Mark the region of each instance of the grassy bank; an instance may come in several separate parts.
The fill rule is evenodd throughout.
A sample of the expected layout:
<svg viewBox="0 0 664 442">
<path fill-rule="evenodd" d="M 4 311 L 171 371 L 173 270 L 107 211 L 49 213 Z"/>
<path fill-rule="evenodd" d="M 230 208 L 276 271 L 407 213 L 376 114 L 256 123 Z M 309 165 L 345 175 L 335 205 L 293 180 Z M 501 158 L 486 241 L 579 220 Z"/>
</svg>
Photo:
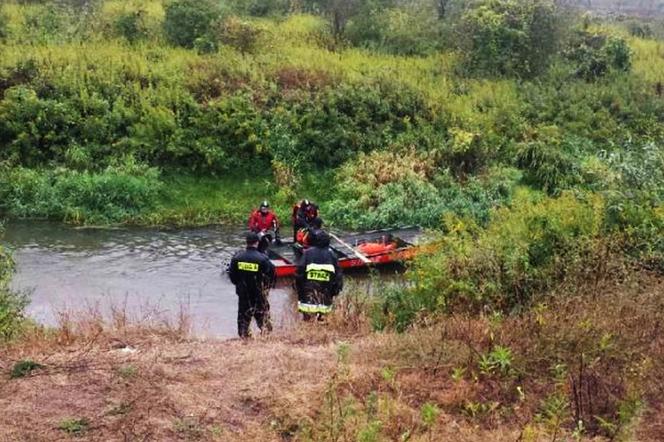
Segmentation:
<svg viewBox="0 0 664 442">
<path fill-rule="evenodd" d="M 363 298 L 345 294 L 329 324 L 302 324 L 295 330 L 248 342 L 200 340 L 186 336 L 186 321 L 169 326 L 132 322 L 119 312 L 110 324 L 93 317 L 64 323 L 57 330 L 28 330 L 21 339 L 1 348 L 0 369 L 0 427 L 7 440 L 105 439 L 176 440 L 276 440 L 319 441 L 455 440 L 459 441 L 622 440 L 657 441 L 664 423 L 661 384 L 664 357 L 661 331 L 664 285 L 660 276 L 635 272 L 626 278 L 560 289 L 550 300 L 520 316 L 480 315 L 452 315 L 439 322 L 416 326 L 401 334 L 371 332 Z"/>
<path fill-rule="evenodd" d="M 335 2 L 320 4 L 308 0 L 294 6 L 275 0 L 259 8 L 251 1 L 64 1 L 3 2 L 0 15 L 0 215 L 18 218 L 49 218 L 82 224 L 129 223 L 179 225 L 241 220 L 256 201 L 267 198 L 278 202 L 283 211 L 298 197 L 309 196 L 324 201 L 327 219 L 356 229 L 415 223 L 439 229 L 448 214 L 467 216 L 484 225 L 492 210 L 509 204 L 513 187 L 520 186 L 554 197 L 567 190 L 618 192 L 628 188 L 640 191 L 641 183 L 621 179 L 646 159 L 641 152 L 655 150 L 649 161 L 660 162 L 664 130 L 662 90 L 664 64 L 657 23 L 610 21 L 581 16 L 539 0 L 526 9 L 520 2 L 451 2 L 448 14 L 440 17 L 432 1 L 409 4 L 383 0 L 379 9 L 362 0 L 349 10 L 345 29 L 336 29 L 330 19 Z M 310 176 L 323 175 L 313 187 L 306 185 Z M 481 19 L 487 10 L 495 20 Z"/>
</svg>

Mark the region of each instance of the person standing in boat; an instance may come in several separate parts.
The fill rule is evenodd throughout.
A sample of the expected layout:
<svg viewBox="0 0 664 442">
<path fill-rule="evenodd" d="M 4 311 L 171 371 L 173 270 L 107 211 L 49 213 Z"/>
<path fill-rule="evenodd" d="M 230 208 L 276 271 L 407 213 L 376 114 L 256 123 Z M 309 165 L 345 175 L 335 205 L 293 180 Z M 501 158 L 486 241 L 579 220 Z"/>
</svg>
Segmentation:
<svg viewBox="0 0 664 442">
<path fill-rule="evenodd" d="M 305 248 L 311 247 L 314 244 L 316 235 L 321 232 L 322 232 L 323 222 L 321 218 L 315 217 L 311 222 L 309 227 L 305 229 L 300 230 L 298 237 L 298 242 Z"/>
<path fill-rule="evenodd" d="M 258 250 L 259 236 L 254 232 L 249 232 L 246 237 L 246 249 L 235 254 L 231 261 L 229 268 L 229 275 L 231 282 L 235 285 L 238 298 L 238 333 L 241 338 L 250 338 L 250 326 L 252 318 L 255 318 L 257 324 L 262 333 L 271 331 L 270 310 L 268 298 L 270 288 L 276 283 L 276 276 L 275 267 L 267 256 Z"/>
<path fill-rule="evenodd" d="M 319 216 L 318 210 L 318 206 L 312 202 L 306 199 L 305 199 L 293 206 L 292 218 L 293 228 L 293 234 L 294 242 L 298 242 L 298 231 L 302 235 L 304 230 L 308 229 L 311 225 L 312 221 Z"/>
<path fill-rule="evenodd" d="M 278 246 L 281 242 L 279 235 L 279 221 L 276 214 L 270 208 L 268 201 L 263 201 L 258 209 L 254 210 L 251 214 L 248 223 L 248 227 L 250 231 L 259 234 L 272 236 L 267 232 L 274 232 L 274 239 Z"/>
<path fill-rule="evenodd" d="M 305 320 L 311 320 L 314 316 L 320 319 L 325 315 L 331 312 L 334 297 L 340 293 L 343 287 L 343 276 L 336 256 L 330 248 L 330 235 L 321 229 L 314 237 L 313 246 L 305 250 L 296 268 L 295 284 L 298 295 L 298 310 L 302 313 Z"/>
</svg>

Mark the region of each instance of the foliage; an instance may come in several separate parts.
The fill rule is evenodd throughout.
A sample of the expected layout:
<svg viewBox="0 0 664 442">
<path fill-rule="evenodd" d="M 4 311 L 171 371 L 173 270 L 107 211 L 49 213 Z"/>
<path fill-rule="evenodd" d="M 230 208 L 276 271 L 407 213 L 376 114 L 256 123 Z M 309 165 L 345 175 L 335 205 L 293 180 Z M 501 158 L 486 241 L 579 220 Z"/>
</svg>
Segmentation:
<svg viewBox="0 0 664 442">
<path fill-rule="evenodd" d="M 269 16 L 279 16 L 287 14 L 291 9 L 291 3 L 295 4 L 289 0 L 231 0 L 229 2 L 233 11 L 241 15 L 248 16 L 264 17 Z"/>
<path fill-rule="evenodd" d="M 536 133 L 534 139 L 528 142 L 520 143 L 517 149 L 517 165 L 525 171 L 524 178 L 526 182 L 542 189 L 551 194 L 555 194 L 563 189 L 572 187 L 582 183 L 578 147 L 573 140 L 560 140 L 558 131 L 554 128 L 542 128 L 541 133 Z"/>
<path fill-rule="evenodd" d="M 10 373 L 10 378 L 12 379 L 21 378 L 27 376 L 35 370 L 43 368 L 44 366 L 29 359 L 25 359 L 15 363 Z"/>
<path fill-rule="evenodd" d="M 585 31 L 578 31 L 576 35 L 565 52 L 566 57 L 576 65 L 576 75 L 589 81 L 591 81 L 604 76 L 611 71 L 622 72 L 626 72 L 630 70 L 632 53 L 627 43 L 623 38 L 616 36 L 592 33 Z"/>
<path fill-rule="evenodd" d="M 459 218 L 447 234 L 441 238 L 435 252 L 418 259 L 413 275 L 417 286 L 411 295 L 436 300 L 436 310 L 452 311 L 457 310 L 475 310 L 485 306 L 498 310 L 507 311 L 528 305 L 536 295 L 578 272 L 585 264 L 581 258 L 593 253 L 602 222 L 603 202 L 596 197 L 585 201 L 564 193 L 560 198 L 531 201 L 525 196 L 520 196 L 511 209 L 503 208 L 497 210 L 486 229 L 477 230 L 473 223 Z"/>
<path fill-rule="evenodd" d="M 223 21 L 218 32 L 218 38 L 221 43 L 234 47 L 243 54 L 254 51 L 256 47 L 262 31 L 253 25 L 234 16 L 232 16 Z"/>
<path fill-rule="evenodd" d="M 413 150 L 390 152 L 373 152 L 350 162 L 339 170 L 337 180 L 336 199 L 327 208 L 335 222 L 357 228 L 375 228 L 388 225 L 419 225 L 429 227 L 439 227 L 447 214 L 467 216 L 482 224 L 488 221 L 491 209 L 509 200 L 515 177 L 508 171 L 495 170 L 480 178 L 473 178 L 462 184 L 458 182 L 447 173 L 437 171 L 435 156 Z"/>
<path fill-rule="evenodd" d="M 63 420 L 58 423 L 58 428 L 64 432 L 71 435 L 81 435 L 85 433 L 89 430 L 90 426 L 90 421 L 86 418 L 69 418 Z"/>
<path fill-rule="evenodd" d="M 208 37 L 212 29 L 213 23 L 221 17 L 221 11 L 218 4 L 210 0 L 170 0 L 165 7 L 164 31 L 168 40 L 173 44 L 187 48 L 193 48 L 197 39 Z"/>
<path fill-rule="evenodd" d="M 470 72 L 488 75 L 531 77 L 545 70 L 558 43 L 557 39 L 556 18 L 553 4 L 546 0 L 529 0 L 525 1 L 509 0 L 487 0 L 479 2 L 464 14 L 461 25 L 467 52 L 466 66 Z"/>
<path fill-rule="evenodd" d="M 117 33 L 124 38 L 130 43 L 134 43 L 147 38 L 149 33 L 145 18 L 146 12 L 141 9 L 124 13 L 118 16 L 115 21 L 114 25 Z"/>
<path fill-rule="evenodd" d="M 14 270 L 14 263 L 9 252 L 0 244 L 0 342 L 6 340 L 10 339 L 16 335 L 22 326 L 24 319 L 24 310 L 28 303 L 27 297 L 13 292 L 9 289 L 9 283 Z M 0 226 L 0 237 L 2 233 L 2 226 Z"/>
<path fill-rule="evenodd" d="M 7 16 L 1 8 L 0 11 L 0 43 L 4 42 L 9 36 L 9 20 Z"/>
<path fill-rule="evenodd" d="M 364 13 L 357 15 L 351 20 L 345 33 L 347 39 L 356 46 L 362 46 L 395 54 L 406 55 L 425 55 L 433 52 L 441 46 L 440 35 L 442 26 L 437 17 L 427 8 L 413 6 L 409 8 L 383 8 L 375 7 Z"/>
<path fill-rule="evenodd" d="M 49 171 L 40 171 L 21 168 L 5 169 L 0 180 L 1 212 L 17 218 L 58 218 L 74 223 L 100 223 L 119 222 L 138 215 L 153 207 L 162 189 L 157 170 L 145 168 L 130 162 L 115 167 L 110 166 L 102 173 L 81 172 L 64 169 L 57 169 Z"/>
</svg>

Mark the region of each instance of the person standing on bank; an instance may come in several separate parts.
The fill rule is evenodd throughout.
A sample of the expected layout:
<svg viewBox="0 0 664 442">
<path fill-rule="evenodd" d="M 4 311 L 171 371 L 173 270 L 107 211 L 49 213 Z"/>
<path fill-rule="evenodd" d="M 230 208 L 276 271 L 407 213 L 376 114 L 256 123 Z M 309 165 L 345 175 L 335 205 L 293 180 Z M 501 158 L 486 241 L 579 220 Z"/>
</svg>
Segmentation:
<svg viewBox="0 0 664 442">
<path fill-rule="evenodd" d="M 341 291 L 343 287 L 343 276 L 337 258 L 330 248 L 330 237 L 326 231 L 319 230 L 313 238 L 313 246 L 305 250 L 296 270 L 295 285 L 298 296 L 298 309 L 303 315 L 303 319 L 307 321 L 315 317 L 321 319 L 332 311 L 333 300 Z"/>
<path fill-rule="evenodd" d="M 236 293 L 238 297 L 238 333 L 241 338 L 251 337 L 250 330 L 251 321 L 254 317 L 262 334 L 272 331 L 268 299 L 269 289 L 274 286 L 276 279 L 275 267 L 267 256 L 258 250 L 259 236 L 253 232 L 249 232 L 246 237 L 246 250 L 237 252 L 231 260 L 229 271 L 230 280 L 236 287 Z"/>
</svg>

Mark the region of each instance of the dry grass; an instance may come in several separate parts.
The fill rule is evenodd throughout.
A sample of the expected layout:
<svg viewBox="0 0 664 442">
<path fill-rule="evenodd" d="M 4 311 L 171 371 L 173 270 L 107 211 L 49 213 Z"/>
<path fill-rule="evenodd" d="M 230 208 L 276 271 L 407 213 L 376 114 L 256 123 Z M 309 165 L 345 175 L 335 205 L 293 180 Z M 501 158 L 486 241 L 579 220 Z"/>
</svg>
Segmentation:
<svg viewBox="0 0 664 442">
<path fill-rule="evenodd" d="M 642 274 L 616 285 L 594 286 L 573 296 L 557 293 L 557 299 L 522 315 L 508 318 L 456 316 L 400 334 L 370 332 L 364 297 L 345 298 L 327 324 L 303 324 L 297 329 L 249 341 L 204 341 L 188 337 L 186 317 L 173 325 L 156 320 L 136 325 L 120 311 L 106 324 L 94 314 L 82 321 L 65 320 L 53 331 L 35 330 L 0 352 L 0 441 L 49 441 L 58 440 L 233 440 L 416 441 L 447 440 L 462 441 L 571 440 L 574 410 L 570 408 L 557 423 L 543 417 L 543 404 L 558 392 L 574 406 L 574 385 L 583 385 L 589 395 L 581 396 L 581 407 L 588 407 L 589 400 L 598 403 L 594 413 L 609 413 L 639 387 L 646 406 L 640 408 L 636 424 L 619 429 L 624 440 L 661 440 L 664 417 L 662 410 L 664 362 L 664 338 L 660 329 L 664 313 L 664 282 L 661 278 Z M 479 369 L 481 358 L 500 345 L 512 350 L 510 365 L 507 371 Z M 31 360 L 43 365 L 23 377 L 11 379 L 9 373 L 16 361 Z M 550 371 L 553 363 L 567 364 L 566 376 L 557 377 Z M 610 435 L 589 427 L 584 438 L 599 440 Z M 429 424 L 422 416 L 427 406 L 439 412 Z M 583 373 L 576 364 L 583 353 L 588 360 Z M 81 419 L 90 423 L 79 430 L 73 423 Z M 583 416 L 592 425 L 592 416 Z"/>
</svg>

